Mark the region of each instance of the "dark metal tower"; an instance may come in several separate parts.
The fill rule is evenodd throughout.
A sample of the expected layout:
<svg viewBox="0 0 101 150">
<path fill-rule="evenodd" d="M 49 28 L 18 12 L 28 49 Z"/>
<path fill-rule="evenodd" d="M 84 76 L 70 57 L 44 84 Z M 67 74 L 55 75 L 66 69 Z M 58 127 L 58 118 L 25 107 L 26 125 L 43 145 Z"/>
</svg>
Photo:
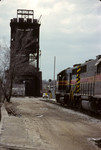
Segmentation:
<svg viewBox="0 0 101 150">
<path fill-rule="evenodd" d="M 19 55 L 20 57 L 21 58 L 17 60 L 21 66 L 18 72 L 18 74 L 16 78 L 15 83 L 21 83 L 19 84 L 25 83 L 25 95 L 28 96 L 39 96 L 41 95 L 42 83 L 42 74 L 39 70 L 39 58 L 40 54 L 39 45 L 39 36 L 40 24 L 38 20 L 36 19 L 34 19 L 34 11 L 32 10 L 17 9 L 17 18 L 15 18 L 11 19 L 10 25 L 11 29 L 11 64 L 13 64 L 13 59 L 15 55 L 17 59 Z M 22 61 L 20 63 L 20 60 L 24 60 Z"/>
</svg>

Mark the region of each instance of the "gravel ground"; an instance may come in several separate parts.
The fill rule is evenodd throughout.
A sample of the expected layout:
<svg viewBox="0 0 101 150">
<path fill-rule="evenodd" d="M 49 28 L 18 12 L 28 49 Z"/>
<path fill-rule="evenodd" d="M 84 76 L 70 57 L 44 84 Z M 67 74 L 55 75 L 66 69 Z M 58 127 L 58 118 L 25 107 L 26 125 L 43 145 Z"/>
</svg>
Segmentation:
<svg viewBox="0 0 101 150">
<path fill-rule="evenodd" d="M 101 137 L 101 121 L 97 119 L 95 119 L 87 115 L 85 115 L 81 113 L 76 112 L 72 110 L 67 109 L 60 106 L 49 103 L 47 103 L 43 100 L 40 101 L 38 98 L 31 98 L 25 97 L 27 98 L 12 98 L 12 102 L 8 108 L 12 107 L 13 110 L 16 117 L 17 118 L 21 117 L 20 118 L 23 122 L 23 127 L 27 132 L 28 136 L 28 140 L 30 141 L 32 147 L 37 150 L 100 150 L 101 148 L 97 146 L 97 144 L 96 140 L 100 139 Z M 12 137 L 12 141 L 13 143 L 13 139 Z"/>
</svg>

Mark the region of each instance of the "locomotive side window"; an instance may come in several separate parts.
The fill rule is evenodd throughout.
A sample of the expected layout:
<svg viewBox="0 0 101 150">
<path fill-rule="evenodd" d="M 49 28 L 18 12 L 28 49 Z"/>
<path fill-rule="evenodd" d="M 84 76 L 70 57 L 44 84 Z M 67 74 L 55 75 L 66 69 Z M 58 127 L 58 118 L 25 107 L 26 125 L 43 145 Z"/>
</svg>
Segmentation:
<svg viewBox="0 0 101 150">
<path fill-rule="evenodd" d="M 72 70 L 72 75 L 76 75 L 77 71 L 77 68 Z"/>
<path fill-rule="evenodd" d="M 87 72 L 87 66 L 85 65 L 83 66 L 81 66 L 81 73 Z"/>
<path fill-rule="evenodd" d="M 97 74 L 100 74 L 101 72 L 101 61 L 97 66 Z"/>
</svg>

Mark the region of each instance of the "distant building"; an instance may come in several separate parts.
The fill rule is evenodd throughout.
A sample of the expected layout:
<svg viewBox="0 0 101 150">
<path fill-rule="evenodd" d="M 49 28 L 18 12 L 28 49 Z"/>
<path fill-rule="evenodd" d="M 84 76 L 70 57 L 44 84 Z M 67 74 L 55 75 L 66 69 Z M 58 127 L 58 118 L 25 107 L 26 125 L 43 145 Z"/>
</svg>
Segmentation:
<svg viewBox="0 0 101 150">
<path fill-rule="evenodd" d="M 39 45 L 39 40 L 40 24 L 37 19 L 34 19 L 34 11 L 32 10 L 26 10 L 18 9 L 17 12 L 17 18 L 15 18 L 11 19 L 10 25 L 11 29 L 11 50 L 10 67 L 14 67 L 15 66 L 15 68 L 14 68 L 16 73 L 13 88 L 13 94 L 14 92 L 20 95 L 16 92 L 18 88 L 18 92 L 21 86 L 22 95 L 29 96 L 41 96 L 42 86 L 42 73 L 39 69 L 39 58 L 40 54 Z M 21 95 L 21 92 L 20 93 Z"/>
</svg>

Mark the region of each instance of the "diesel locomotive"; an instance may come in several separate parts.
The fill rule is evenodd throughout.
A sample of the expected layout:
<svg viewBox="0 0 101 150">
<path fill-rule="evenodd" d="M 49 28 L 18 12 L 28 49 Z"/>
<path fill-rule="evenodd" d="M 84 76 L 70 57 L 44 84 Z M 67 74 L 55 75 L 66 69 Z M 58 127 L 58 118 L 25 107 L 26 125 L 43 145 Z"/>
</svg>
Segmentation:
<svg viewBox="0 0 101 150">
<path fill-rule="evenodd" d="M 79 109 L 83 109 L 94 112 L 99 113 L 101 113 L 101 55 L 99 55 L 95 57 L 97 58 L 95 59 L 90 59 L 82 64 L 74 64 L 72 68 L 68 68 L 64 70 L 61 71 L 57 76 L 57 87 L 56 98 L 57 102 L 63 104 L 61 105 L 66 105 Z"/>
</svg>

